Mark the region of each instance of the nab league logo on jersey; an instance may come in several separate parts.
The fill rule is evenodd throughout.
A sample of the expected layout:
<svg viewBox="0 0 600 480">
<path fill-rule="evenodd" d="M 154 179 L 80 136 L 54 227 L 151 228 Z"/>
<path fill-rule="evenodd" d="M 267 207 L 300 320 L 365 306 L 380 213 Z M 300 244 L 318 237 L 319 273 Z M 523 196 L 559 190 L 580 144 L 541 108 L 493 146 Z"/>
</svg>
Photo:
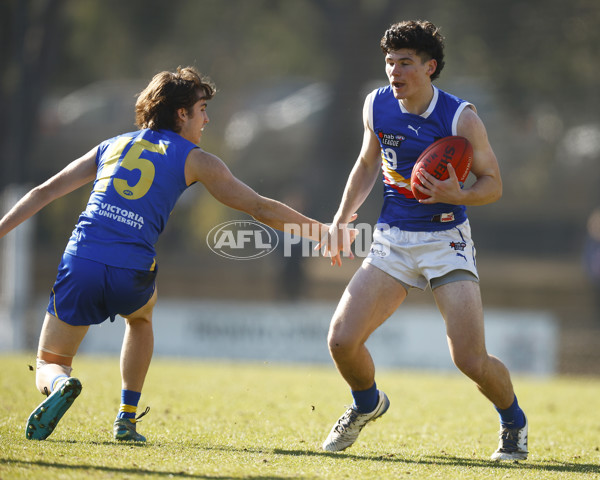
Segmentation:
<svg viewBox="0 0 600 480">
<path fill-rule="evenodd" d="M 401 143 L 406 138 L 402 135 L 396 134 L 386 133 L 379 131 L 377 135 L 382 145 L 393 147 L 399 147 Z"/>
</svg>

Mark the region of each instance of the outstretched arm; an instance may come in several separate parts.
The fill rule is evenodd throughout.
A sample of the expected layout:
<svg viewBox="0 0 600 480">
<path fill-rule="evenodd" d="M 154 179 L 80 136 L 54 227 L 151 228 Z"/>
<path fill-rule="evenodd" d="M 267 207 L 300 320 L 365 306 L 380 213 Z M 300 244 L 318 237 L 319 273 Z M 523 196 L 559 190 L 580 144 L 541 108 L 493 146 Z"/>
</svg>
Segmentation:
<svg viewBox="0 0 600 480">
<path fill-rule="evenodd" d="M 285 231 L 298 226 L 306 226 L 301 229 L 303 237 L 318 241 L 330 230 L 327 226 L 302 214 L 283 203 L 260 195 L 246 184 L 235 177 L 224 163 L 218 157 L 200 149 L 195 149 L 190 152 L 186 164 L 186 180 L 189 185 L 195 181 L 201 182 L 214 197 L 222 203 L 232 208 L 245 212 L 257 220 L 278 230 Z M 332 261 L 341 264 L 341 260 L 338 254 Z"/>
<path fill-rule="evenodd" d="M 64 169 L 43 183 L 33 188 L 18 201 L 0 221 L 0 239 L 8 233 L 54 200 L 63 196 L 73 191 L 94 179 L 96 174 L 96 166 L 95 161 L 96 147 L 88 153 L 67 165 Z"/>
</svg>

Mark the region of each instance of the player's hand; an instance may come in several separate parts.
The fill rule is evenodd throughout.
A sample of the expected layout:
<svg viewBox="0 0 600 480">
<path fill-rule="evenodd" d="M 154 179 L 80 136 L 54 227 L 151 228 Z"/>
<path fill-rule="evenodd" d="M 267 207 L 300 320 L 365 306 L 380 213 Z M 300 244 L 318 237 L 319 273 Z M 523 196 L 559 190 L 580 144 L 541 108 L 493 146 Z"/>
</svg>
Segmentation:
<svg viewBox="0 0 600 480">
<path fill-rule="evenodd" d="M 354 257 L 351 246 L 358 234 L 358 230 L 354 228 L 349 228 L 347 223 L 343 224 L 333 222 L 324 234 L 320 241 L 315 248 L 315 250 L 323 250 L 323 255 L 331 258 L 331 266 L 341 266 L 342 262 L 341 258 L 342 254 L 352 259 Z M 350 222 L 358 218 L 356 213 L 352 215 Z"/>
<path fill-rule="evenodd" d="M 417 184 L 418 190 L 429 197 L 418 201 L 424 204 L 443 203 L 461 205 L 461 198 L 462 190 L 455 171 L 452 165 L 448 162 L 447 169 L 450 178 L 442 181 L 437 179 L 422 168 L 416 173 L 422 185 Z"/>
</svg>

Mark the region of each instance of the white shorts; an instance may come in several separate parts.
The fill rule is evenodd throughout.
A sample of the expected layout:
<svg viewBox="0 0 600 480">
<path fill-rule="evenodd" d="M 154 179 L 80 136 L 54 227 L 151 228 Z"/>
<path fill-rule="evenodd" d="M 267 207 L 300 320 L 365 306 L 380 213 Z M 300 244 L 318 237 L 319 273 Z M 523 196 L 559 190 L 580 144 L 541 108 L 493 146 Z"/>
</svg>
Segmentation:
<svg viewBox="0 0 600 480">
<path fill-rule="evenodd" d="M 467 271 L 464 276 L 455 276 L 454 280 L 470 279 L 475 281 L 479 279 L 476 264 L 476 251 L 471 236 L 469 220 L 449 230 L 429 232 L 415 232 L 401 230 L 395 227 L 382 229 L 380 224 L 375 230 L 369 254 L 364 262 L 369 263 L 397 279 L 406 286 L 419 288 L 423 290 L 434 280 L 456 271 Z"/>
</svg>

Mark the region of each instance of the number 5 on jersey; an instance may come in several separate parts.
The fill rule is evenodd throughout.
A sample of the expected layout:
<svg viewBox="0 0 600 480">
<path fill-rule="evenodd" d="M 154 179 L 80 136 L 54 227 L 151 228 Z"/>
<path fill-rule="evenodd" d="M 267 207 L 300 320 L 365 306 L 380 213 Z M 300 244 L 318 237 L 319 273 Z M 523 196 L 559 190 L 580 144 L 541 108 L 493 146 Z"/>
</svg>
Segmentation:
<svg viewBox="0 0 600 480">
<path fill-rule="evenodd" d="M 119 162 L 124 150 L 131 142 L 131 138 L 121 137 L 116 140 L 109 148 L 106 154 L 106 160 L 98 176 L 94 189 L 95 192 L 105 192 L 111 180 L 117 193 L 127 199 L 133 200 L 141 198 L 147 193 L 151 186 L 155 175 L 155 168 L 153 163 L 149 160 L 141 157 L 144 151 L 149 151 L 163 155 L 166 154 L 167 145 L 163 144 L 154 144 L 142 139 L 135 141 L 121 161 Z M 132 186 L 124 179 L 114 177 L 119 165 L 124 168 L 130 171 L 137 170 L 140 172 L 140 179 Z"/>
</svg>

